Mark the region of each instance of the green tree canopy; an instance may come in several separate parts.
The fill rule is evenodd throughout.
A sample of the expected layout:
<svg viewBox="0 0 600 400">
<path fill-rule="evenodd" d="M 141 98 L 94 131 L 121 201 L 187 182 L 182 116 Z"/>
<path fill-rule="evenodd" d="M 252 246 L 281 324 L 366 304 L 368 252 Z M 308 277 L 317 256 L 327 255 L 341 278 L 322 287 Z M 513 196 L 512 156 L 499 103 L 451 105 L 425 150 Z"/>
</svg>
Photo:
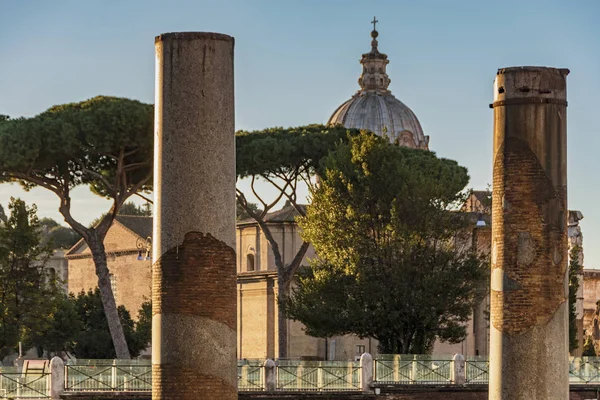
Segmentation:
<svg viewBox="0 0 600 400">
<path fill-rule="evenodd" d="M 250 180 L 250 192 L 245 194 L 239 186 L 236 191 L 237 206 L 247 215 L 255 220 L 261 229 L 272 249 L 278 274 L 278 298 L 287 295 L 292 279 L 310 244 L 304 241 L 291 261 L 287 264 L 283 262 L 279 245 L 272 234 L 269 225 L 265 223 L 265 217 L 284 197 L 295 209 L 299 215 L 305 215 L 304 209 L 298 202 L 297 194 L 298 185 L 304 183 L 311 191 L 313 187 L 312 177 L 320 170 L 321 160 L 340 143 L 347 141 L 349 137 L 357 135 L 360 131 L 347 129 L 340 126 L 309 125 L 295 128 L 273 128 L 249 132 L 241 131 L 236 133 L 236 168 L 238 180 L 246 178 Z M 279 349 L 278 357 L 283 358 L 287 357 L 287 322 L 281 310 L 278 315 Z M 272 186 L 275 191 L 275 197 L 268 199 L 265 195 L 264 186 L 257 186 L 258 182 Z M 258 207 L 248 201 L 247 195 L 253 195 L 259 203 Z M 238 216 L 243 214 L 238 210 Z"/>
<path fill-rule="evenodd" d="M 51 218 L 40 218 L 39 222 L 43 244 L 47 245 L 53 249 L 68 249 L 70 248 L 81 239 L 81 236 L 75 232 L 72 228 L 63 226 Z"/>
<path fill-rule="evenodd" d="M 470 247 L 468 237 L 471 228 L 465 214 L 452 211 L 464 200 L 464 189 L 469 179 L 466 169 L 451 160 L 437 158 L 434 153 L 401 147 L 389 143 L 386 139 L 365 133 L 351 139 L 350 143 L 341 145 L 323 161 L 323 178 L 305 217 L 299 218 L 303 238 L 312 243 L 319 258 L 311 267 L 301 272 L 291 295 L 282 304 L 288 316 L 303 323 L 309 334 L 324 337 L 351 333 L 363 337 L 373 337 L 379 340 L 381 353 L 427 353 L 436 337 L 452 342 L 461 341 L 466 334 L 464 324 L 470 316 L 487 277 L 487 266 Z"/>
<path fill-rule="evenodd" d="M 569 256 L 569 303 L 569 351 L 571 352 L 579 347 L 577 323 L 577 314 L 576 310 L 577 294 L 579 286 L 579 278 L 583 268 L 580 261 L 581 248 L 576 245 L 571 248 Z"/>
<path fill-rule="evenodd" d="M 116 353 L 119 358 L 130 358 L 110 284 L 103 242 L 115 216 L 128 198 L 149 189 L 151 184 L 153 159 L 153 106 L 138 101 L 113 97 L 97 97 L 86 101 L 56 106 L 32 118 L 10 119 L 0 122 L 0 181 L 17 181 L 27 189 L 39 186 L 51 191 L 59 197 L 59 210 L 68 225 L 84 239 L 92 253 L 103 303 Z M 78 185 L 88 185 L 93 192 L 112 200 L 112 208 L 95 227 L 87 227 L 74 219 L 71 213 L 71 190 Z"/>
<path fill-rule="evenodd" d="M 41 234 L 35 206 L 28 207 L 22 200 L 12 198 L 8 208 L 10 213 L 5 224 L 0 226 L 0 357 L 12 352 L 20 341 L 27 347 L 50 348 L 54 351 L 68 350 L 71 342 L 70 327 L 76 326 L 76 322 L 64 313 L 60 319 L 69 324 L 60 327 L 56 324 L 63 310 L 62 305 L 65 297 L 59 285 L 43 268 L 52 252 L 50 248 L 41 244 Z"/>
<path fill-rule="evenodd" d="M 237 221 L 244 220 L 244 219 L 251 218 L 251 215 L 247 212 L 246 212 L 245 208 L 240 205 L 239 200 L 236 200 L 236 219 Z M 260 209 L 259 209 L 257 204 L 250 202 L 246 204 L 246 208 L 250 209 L 252 213 L 256 214 L 260 214 Z"/>
<path fill-rule="evenodd" d="M 99 288 L 94 289 L 96 290 L 82 291 L 75 296 L 71 293 L 70 298 L 78 318 L 81 324 L 81 328 L 75 335 L 75 344 L 73 350 L 77 358 L 110 359 L 115 358 L 116 354 L 108 328 L 107 318 L 104 313 Z M 133 320 L 128 310 L 123 306 L 118 306 L 119 315 L 131 355 L 135 357 L 143 350 L 147 347 L 149 340 L 147 336 L 147 326 L 141 336 L 136 331 L 136 324 Z M 139 311 L 147 317 L 147 312 L 148 306 Z"/>
</svg>

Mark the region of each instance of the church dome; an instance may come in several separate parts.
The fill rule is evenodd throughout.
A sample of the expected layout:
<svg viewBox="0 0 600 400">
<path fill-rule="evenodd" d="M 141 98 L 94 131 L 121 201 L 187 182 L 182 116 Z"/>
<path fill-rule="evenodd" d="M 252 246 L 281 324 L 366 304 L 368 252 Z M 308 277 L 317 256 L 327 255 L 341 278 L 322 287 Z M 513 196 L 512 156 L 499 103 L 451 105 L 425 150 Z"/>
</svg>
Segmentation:
<svg viewBox="0 0 600 400">
<path fill-rule="evenodd" d="M 353 128 L 369 130 L 381 136 L 386 136 L 392 141 L 407 147 L 423 149 L 428 149 L 429 136 L 425 136 L 416 116 L 411 109 L 391 94 L 388 88 L 391 81 L 386 72 L 386 67 L 389 62 L 386 55 L 378 51 L 378 44 L 377 40 L 378 32 L 374 29 L 371 33 L 372 39 L 370 52 L 363 54 L 360 62 L 363 66 L 363 70 L 358 82 L 361 88 L 353 97 L 338 107 L 330 118 L 327 124 L 340 124 L 348 128 Z M 378 21 L 374 20 L 374 25 Z"/>
</svg>

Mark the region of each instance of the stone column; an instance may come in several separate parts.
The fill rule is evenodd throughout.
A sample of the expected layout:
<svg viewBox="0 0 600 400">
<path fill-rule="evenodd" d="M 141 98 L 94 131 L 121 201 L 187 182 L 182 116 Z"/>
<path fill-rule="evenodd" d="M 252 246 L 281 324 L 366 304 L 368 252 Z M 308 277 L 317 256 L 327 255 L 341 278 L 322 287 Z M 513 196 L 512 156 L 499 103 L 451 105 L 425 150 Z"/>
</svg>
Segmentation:
<svg viewBox="0 0 600 400">
<path fill-rule="evenodd" d="M 153 242 L 153 279 L 152 398 L 156 400 L 237 399 L 236 328 L 235 188 L 233 38 L 221 33 L 165 33 L 156 38 L 155 158 L 154 173 L 155 208 Z"/>
<path fill-rule="evenodd" d="M 569 70 L 539 67 L 515 67 L 499 69 L 494 85 L 494 135 L 492 239 L 490 372 L 489 399 L 565 400 L 569 398 L 568 364 L 567 197 L 566 164 L 566 77 Z"/>
</svg>

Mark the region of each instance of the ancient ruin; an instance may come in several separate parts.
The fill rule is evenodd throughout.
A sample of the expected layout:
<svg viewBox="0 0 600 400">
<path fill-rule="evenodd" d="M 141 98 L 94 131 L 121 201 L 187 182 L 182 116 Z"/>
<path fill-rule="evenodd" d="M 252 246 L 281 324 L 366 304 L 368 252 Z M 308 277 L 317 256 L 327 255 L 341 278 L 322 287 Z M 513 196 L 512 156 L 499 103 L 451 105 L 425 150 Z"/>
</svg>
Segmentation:
<svg viewBox="0 0 600 400">
<path fill-rule="evenodd" d="M 566 126 L 566 77 L 569 70 L 540 67 L 513 67 L 499 69 L 494 85 L 494 125 L 491 281 L 491 320 L 489 398 L 494 400 L 507 399 L 569 399 L 568 338 L 567 221 Z"/>
<path fill-rule="evenodd" d="M 168 33 L 156 37 L 155 172 L 154 176 L 155 208 L 153 239 L 153 267 L 152 398 L 163 400 L 213 399 L 230 400 L 237 399 L 236 342 L 235 189 L 233 38 L 221 33 Z"/>
</svg>

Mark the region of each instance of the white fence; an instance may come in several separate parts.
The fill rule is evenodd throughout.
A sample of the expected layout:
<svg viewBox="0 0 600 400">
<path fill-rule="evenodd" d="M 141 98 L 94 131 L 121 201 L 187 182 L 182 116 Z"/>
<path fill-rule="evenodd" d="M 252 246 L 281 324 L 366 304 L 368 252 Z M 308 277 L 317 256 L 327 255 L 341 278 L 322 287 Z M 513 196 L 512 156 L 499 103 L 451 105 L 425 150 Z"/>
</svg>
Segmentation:
<svg viewBox="0 0 600 400">
<path fill-rule="evenodd" d="M 489 365 L 486 357 L 441 356 L 421 355 L 382 355 L 373 360 L 369 354 L 364 353 L 360 362 L 279 360 L 238 360 L 238 391 L 272 392 L 277 391 L 366 391 L 373 385 L 467 385 L 480 384 L 487 385 Z M 54 358 L 50 370 L 34 371 L 9 367 L 0 367 L 0 399 L 41 399 L 56 398 L 64 392 L 150 392 L 152 387 L 150 361 L 114 360 L 81 360 L 63 365 L 62 360 Z M 571 384 L 600 385 L 600 357 L 570 358 L 569 376 Z"/>
</svg>

